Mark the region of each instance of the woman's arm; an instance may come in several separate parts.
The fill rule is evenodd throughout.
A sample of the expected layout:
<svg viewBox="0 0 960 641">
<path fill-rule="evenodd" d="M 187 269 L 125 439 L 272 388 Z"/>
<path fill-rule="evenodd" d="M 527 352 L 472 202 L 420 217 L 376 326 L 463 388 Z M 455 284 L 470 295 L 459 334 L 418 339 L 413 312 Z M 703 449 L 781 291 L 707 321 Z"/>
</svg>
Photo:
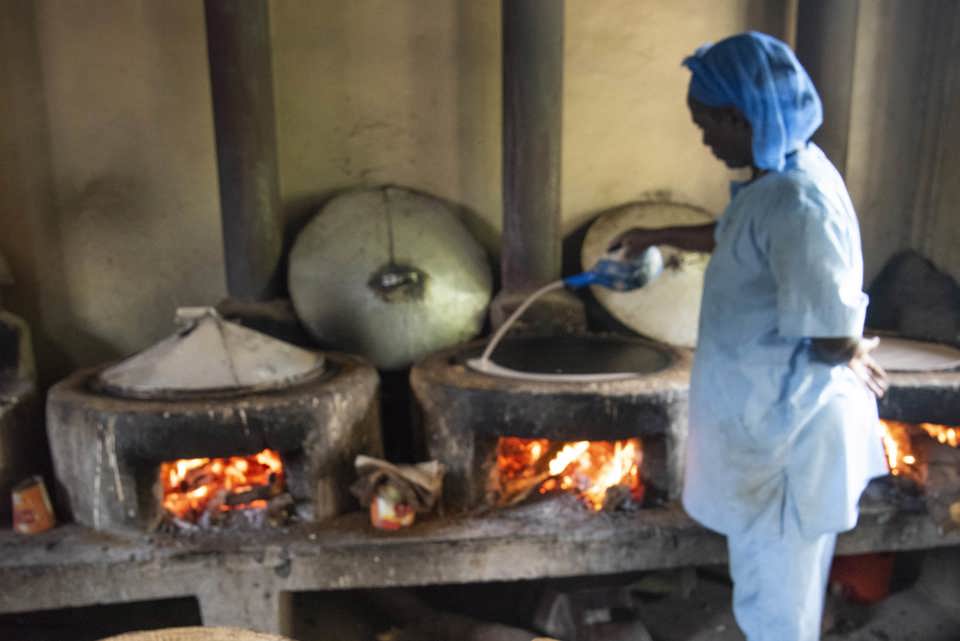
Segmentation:
<svg viewBox="0 0 960 641">
<path fill-rule="evenodd" d="M 865 339 L 854 337 L 839 337 L 835 338 L 814 338 L 810 340 L 814 355 L 818 360 L 833 365 L 846 363 L 878 398 L 883 396 L 889 384 L 885 371 L 869 354 L 879 343 L 879 338 Z"/>
<path fill-rule="evenodd" d="M 715 246 L 714 235 L 716 222 L 703 225 L 695 226 L 681 226 L 656 229 L 632 228 L 617 235 L 608 245 L 608 251 L 624 248 L 626 257 L 630 258 L 637 255 L 649 246 L 656 245 L 668 245 L 689 251 L 712 252 Z"/>
</svg>

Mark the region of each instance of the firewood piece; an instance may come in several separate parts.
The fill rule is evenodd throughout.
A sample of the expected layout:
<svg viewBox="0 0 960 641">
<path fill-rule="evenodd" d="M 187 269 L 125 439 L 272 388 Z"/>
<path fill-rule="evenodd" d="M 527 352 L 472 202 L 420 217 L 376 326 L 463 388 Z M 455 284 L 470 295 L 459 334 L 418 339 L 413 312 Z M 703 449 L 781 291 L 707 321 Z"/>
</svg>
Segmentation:
<svg viewBox="0 0 960 641">
<path fill-rule="evenodd" d="M 180 483 L 180 489 L 185 492 L 193 490 L 200 486 L 209 484 L 215 481 L 215 477 L 206 464 L 187 471 Z"/>
<path fill-rule="evenodd" d="M 629 510 L 635 506 L 632 493 L 630 488 L 624 485 L 618 485 L 608 488 L 604 496 L 602 507 L 602 511 L 607 512 L 612 512 L 624 510 Z"/>
<path fill-rule="evenodd" d="M 497 507 L 506 507 L 518 504 L 524 500 L 544 482 L 552 476 L 548 470 L 532 477 L 524 477 L 512 479 L 508 479 L 502 482 L 496 501 Z"/>
<path fill-rule="evenodd" d="M 290 513 L 295 502 L 289 493 L 285 492 L 272 498 L 268 501 L 266 510 L 268 521 L 274 527 L 280 526 L 288 522 L 290 517 Z"/>
<path fill-rule="evenodd" d="M 243 492 L 233 493 L 228 494 L 225 501 L 226 504 L 232 506 L 249 503 L 256 500 L 268 500 L 274 495 L 275 491 L 273 487 L 269 485 L 262 485 Z"/>
<path fill-rule="evenodd" d="M 638 607 L 633 598 L 634 585 L 623 586 L 603 586 L 574 589 L 570 591 L 549 590 L 544 593 L 534 613 L 533 624 L 538 629 L 562 639 L 572 641 L 597 640 L 618 641 L 622 640 L 641 641 L 651 641 L 651 636 L 636 615 L 629 620 L 614 621 L 613 610 L 636 613 Z"/>
<path fill-rule="evenodd" d="M 393 641 L 532 641 L 539 635 L 522 629 L 501 624 L 484 622 L 462 615 L 435 610 L 423 602 L 411 592 L 404 590 L 379 590 L 370 593 L 370 597 L 376 606 L 397 623 L 399 630 L 390 637 Z"/>
<path fill-rule="evenodd" d="M 229 491 L 224 488 L 220 488 L 210 499 L 205 507 L 204 513 L 201 517 L 201 521 L 205 517 L 209 524 L 214 525 L 220 524 L 225 518 L 225 513 L 221 508 L 226 502 L 229 496 Z"/>
<path fill-rule="evenodd" d="M 494 489 L 496 507 L 506 507 L 522 502 L 538 487 L 553 475 L 549 472 L 549 464 L 564 447 L 567 443 L 559 442 L 552 442 L 546 452 L 534 462 L 531 475 L 518 478 L 498 478 L 499 486 Z"/>
</svg>

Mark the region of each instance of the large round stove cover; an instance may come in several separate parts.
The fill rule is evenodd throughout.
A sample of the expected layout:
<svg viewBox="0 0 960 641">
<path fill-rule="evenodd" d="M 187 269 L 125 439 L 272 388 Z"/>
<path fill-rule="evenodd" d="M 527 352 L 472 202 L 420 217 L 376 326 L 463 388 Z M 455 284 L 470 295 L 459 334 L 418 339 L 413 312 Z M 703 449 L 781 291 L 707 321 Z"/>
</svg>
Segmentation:
<svg viewBox="0 0 960 641">
<path fill-rule="evenodd" d="M 591 287 L 592 294 L 618 321 L 643 335 L 675 346 L 694 347 L 696 343 L 700 304 L 704 276 L 709 257 L 707 253 L 683 251 L 669 246 L 659 246 L 664 258 L 665 268 L 659 277 L 642 288 L 627 292 L 619 292 L 596 286 Z M 648 202 L 627 204 L 601 214 L 588 229 L 581 251 L 583 269 L 589 269 L 605 252 L 610 240 L 620 233 L 632 227 L 653 228 L 707 224 L 715 220 L 705 211 L 691 206 L 669 203 Z"/>
<path fill-rule="evenodd" d="M 363 355 L 381 369 L 400 369 L 429 353 L 470 339 L 481 330 L 492 288 L 490 268 L 484 251 L 449 206 L 431 197 L 396 187 L 347 192 L 329 202 L 301 232 L 291 252 L 289 272 L 289 291 L 299 317 L 316 339 L 335 348 Z"/>
<path fill-rule="evenodd" d="M 137 398 L 168 398 L 219 393 L 253 391 L 283 387 L 322 372 L 324 359 L 321 354 L 303 349 L 223 319 L 211 308 L 179 308 L 176 321 L 184 328 L 155 345 L 101 372 L 96 382 L 97 387 L 116 395 Z"/>
</svg>

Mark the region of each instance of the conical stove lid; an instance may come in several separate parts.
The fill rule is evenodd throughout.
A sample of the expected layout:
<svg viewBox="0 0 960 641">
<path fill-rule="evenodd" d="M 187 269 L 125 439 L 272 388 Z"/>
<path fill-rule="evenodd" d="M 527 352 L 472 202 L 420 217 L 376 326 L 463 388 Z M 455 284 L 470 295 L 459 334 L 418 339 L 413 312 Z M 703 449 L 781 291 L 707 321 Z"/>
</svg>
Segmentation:
<svg viewBox="0 0 960 641">
<path fill-rule="evenodd" d="M 283 387 L 320 373 L 323 369 L 323 355 L 289 344 L 223 319 L 213 308 L 178 308 L 176 320 L 184 329 L 153 346 L 101 372 L 97 379 L 97 387 L 115 395 L 138 398 L 173 398 L 230 393 L 240 393 Z"/>
</svg>

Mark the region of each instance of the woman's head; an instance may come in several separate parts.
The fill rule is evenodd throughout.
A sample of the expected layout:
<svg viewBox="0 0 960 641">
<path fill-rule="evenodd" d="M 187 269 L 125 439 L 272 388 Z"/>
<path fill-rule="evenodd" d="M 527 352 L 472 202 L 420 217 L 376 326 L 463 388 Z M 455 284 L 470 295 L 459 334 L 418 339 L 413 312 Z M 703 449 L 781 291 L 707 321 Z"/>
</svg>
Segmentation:
<svg viewBox="0 0 960 641">
<path fill-rule="evenodd" d="M 750 124 L 739 110 L 733 106 L 713 107 L 700 102 L 688 95 L 688 105 L 694 124 L 702 131 L 702 143 L 711 149 L 714 156 L 723 162 L 731 169 L 735 169 L 753 166 L 752 139 L 752 130 Z"/>
<path fill-rule="evenodd" d="M 752 165 L 761 169 L 777 171 L 783 169 L 786 156 L 806 143 L 822 122 L 822 109 L 819 97 L 808 75 L 787 45 L 773 37 L 754 32 L 747 32 L 701 48 L 682 63 L 692 71 L 688 101 L 694 121 L 704 130 L 704 143 L 709 145 L 717 156 L 731 167 Z M 749 163 L 742 158 L 742 125 L 748 128 L 750 156 Z M 724 146 L 718 147 L 709 140 L 719 140 Z"/>
</svg>

